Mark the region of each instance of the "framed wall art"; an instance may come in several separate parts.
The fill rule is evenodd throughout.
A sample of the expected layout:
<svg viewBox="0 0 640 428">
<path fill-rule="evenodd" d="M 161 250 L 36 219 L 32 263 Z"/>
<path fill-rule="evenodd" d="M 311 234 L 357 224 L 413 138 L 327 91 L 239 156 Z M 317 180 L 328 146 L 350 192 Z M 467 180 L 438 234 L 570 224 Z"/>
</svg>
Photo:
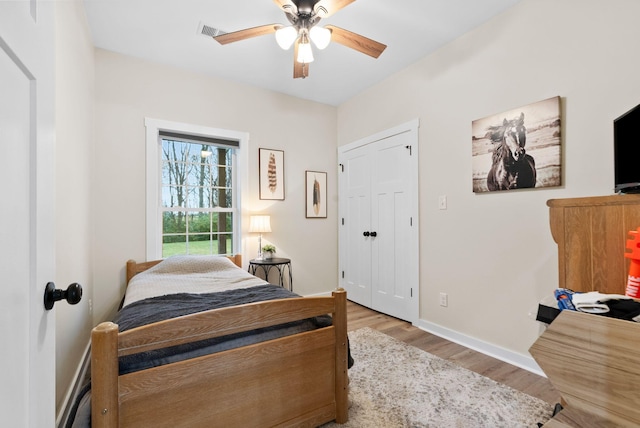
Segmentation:
<svg viewBox="0 0 640 428">
<path fill-rule="evenodd" d="M 306 214 L 306 218 L 327 218 L 327 172 L 311 171 L 305 171 L 305 189 Z"/>
<path fill-rule="evenodd" d="M 562 186 L 561 125 L 561 98 L 557 96 L 521 107 L 473 121 L 472 126 L 472 159 L 473 193 L 533 188 L 552 187 Z"/>
<path fill-rule="evenodd" d="M 259 148 L 259 198 L 263 200 L 285 200 L 284 181 L 284 151 Z"/>
</svg>

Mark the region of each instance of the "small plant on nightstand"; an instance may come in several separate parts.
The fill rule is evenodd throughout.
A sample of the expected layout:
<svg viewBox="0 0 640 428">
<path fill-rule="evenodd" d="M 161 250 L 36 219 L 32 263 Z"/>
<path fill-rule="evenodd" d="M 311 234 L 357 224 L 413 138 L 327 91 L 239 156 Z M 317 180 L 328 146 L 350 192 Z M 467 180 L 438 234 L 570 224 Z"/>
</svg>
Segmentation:
<svg viewBox="0 0 640 428">
<path fill-rule="evenodd" d="M 270 244 L 267 244 L 262 247 L 263 257 L 265 259 L 271 259 L 276 251 L 276 247 Z"/>
</svg>

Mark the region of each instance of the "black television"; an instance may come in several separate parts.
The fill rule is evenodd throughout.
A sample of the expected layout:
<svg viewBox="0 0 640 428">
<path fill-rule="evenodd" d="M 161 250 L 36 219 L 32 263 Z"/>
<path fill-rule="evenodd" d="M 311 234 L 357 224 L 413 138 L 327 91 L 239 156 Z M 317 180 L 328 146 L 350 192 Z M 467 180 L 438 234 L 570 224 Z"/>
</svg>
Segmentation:
<svg viewBox="0 0 640 428">
<path fill-rule="evenodd" d="M 615 191 L 618 193 L 640 193 L 640 104 L 614 120 L 614 165 Z"/>
</svg>

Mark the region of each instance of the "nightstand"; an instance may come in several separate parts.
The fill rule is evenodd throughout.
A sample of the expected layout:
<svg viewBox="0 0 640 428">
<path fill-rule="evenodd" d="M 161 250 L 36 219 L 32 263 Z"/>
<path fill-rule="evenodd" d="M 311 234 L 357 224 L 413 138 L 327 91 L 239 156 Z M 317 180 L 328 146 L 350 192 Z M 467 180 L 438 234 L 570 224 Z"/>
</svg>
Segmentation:
<svg viewBox="0 0 640 428">
<path fill-rule="evenodd" d="M 248 272 L 255 275 L 259 267 L 264 273 L 265 279 L 268 283 L 269 271 L 274 267 L 278 272 L 279 285 L 285 288 L 285 274 L 288 274 L 288 290 L 293 291 L 291 260 L 287 258 L 273 258 L 269 259 L 253 259 L 249 261 L 249 265 Z"/>
</svg>

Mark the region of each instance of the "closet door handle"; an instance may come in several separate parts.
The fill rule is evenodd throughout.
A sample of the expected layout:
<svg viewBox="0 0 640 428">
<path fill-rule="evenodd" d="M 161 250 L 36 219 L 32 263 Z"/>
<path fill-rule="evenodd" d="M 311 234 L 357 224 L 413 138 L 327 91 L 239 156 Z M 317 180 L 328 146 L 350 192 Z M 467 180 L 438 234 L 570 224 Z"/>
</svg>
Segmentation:
<svg viewBox="0 0 640 428">
<path fill-rule="evenodd" d="M 370 235 L 371 237 L 375 237 L 377 236 L 377 232 L 373 231 L 371 233 L 370 231 Z"/>
<path fill-rule="evenodd" d="M 365 231 L 364 233 L 363 231 L 363 236 L 367 237 L 370 236 L 370 232 L 369 231 Z"/>
</svg>

